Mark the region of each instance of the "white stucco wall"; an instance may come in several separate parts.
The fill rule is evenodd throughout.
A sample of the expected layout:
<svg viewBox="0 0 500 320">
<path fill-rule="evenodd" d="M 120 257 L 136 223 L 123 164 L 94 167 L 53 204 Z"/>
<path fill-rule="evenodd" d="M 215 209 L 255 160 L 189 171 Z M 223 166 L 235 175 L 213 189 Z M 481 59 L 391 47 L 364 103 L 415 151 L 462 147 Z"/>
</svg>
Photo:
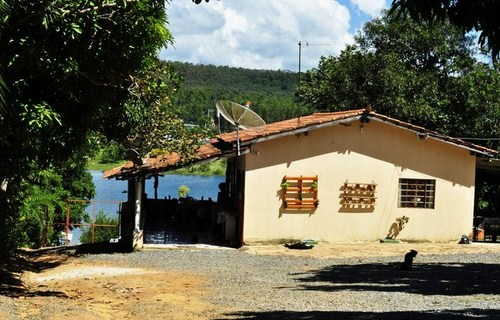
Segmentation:
<svg viewBox="0 0 500 320">
<path fill-rule="evenodd" d="M 290 238 L 299 239 L 309 238 L 333 242 L 338 241 L 373 240 L 384 238 L 395 218 L 404 215 L 411 219 L 399 236 L 399 239 L 440 241 L 457 240 L 461 234 L 469 234 L 472 230 L 475 172 L 475 158 L 468 151 L 431 139 L 420 139 L 414 134 L 402 129 L 372 120 L 368 123 L 353 122 L 350 126 L 339 125 L 315 130 L 308 133 L 285 137 L 256 144 L 246 158 L 244 215 L 244 241 L 248 242 Z M 283 210 L 279 195 L 282 178 L 286 176 L 319 176 L 318 189 L 319 206 L 312 214 Z M 398 208 L 398 178 L 436 179 L 435 209 Z M 342 210 L 340 202 L 341 187 L 346 182 L 377 183 L 375 209 L 371 212 L 357 212 L 353 210 Z"/>
</svg>

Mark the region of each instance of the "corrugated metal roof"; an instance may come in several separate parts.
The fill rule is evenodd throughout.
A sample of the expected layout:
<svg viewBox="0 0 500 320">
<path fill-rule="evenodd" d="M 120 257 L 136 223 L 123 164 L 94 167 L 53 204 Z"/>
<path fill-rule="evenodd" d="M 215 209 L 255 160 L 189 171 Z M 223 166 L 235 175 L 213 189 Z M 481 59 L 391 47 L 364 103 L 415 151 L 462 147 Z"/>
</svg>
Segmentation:
<svg viewBox="0 0 500 320">
<path fill-rule="evenodd" d="M 221 134 L 214 138 L 208 143 L 200 147 L 197 154 L 190 162 L 182 163 L 179 155 L 175 153 L 160 156 L 153 158 L 144 159 L 144 165 L 134 167 L 131 161 L 119 167 L 104 172 L 104 178 L 126 178 L 131 176 L 157 173 L 178 167 L 185 164 L 206 160 L 235 152 L 235 144 L 238 137 L 242 146 L 268 139 L 278 138 L 282 136 L 320 127 L 339 123 L 345 121 L 351 122 L 363 118 L 367 120 L 371 119 L 387 123 L 416 133 L 425 137 L 429 137 L 462 148 L 488 156 L 495 156 L 499 152 L 463 140 L 447 136 L 431 130 L 389 117 L 364 109 L 325 113 L 314 113 L 310 115 L 277 122 L 270 123 L 260 127 L 253 128 Z"/>
</svg>

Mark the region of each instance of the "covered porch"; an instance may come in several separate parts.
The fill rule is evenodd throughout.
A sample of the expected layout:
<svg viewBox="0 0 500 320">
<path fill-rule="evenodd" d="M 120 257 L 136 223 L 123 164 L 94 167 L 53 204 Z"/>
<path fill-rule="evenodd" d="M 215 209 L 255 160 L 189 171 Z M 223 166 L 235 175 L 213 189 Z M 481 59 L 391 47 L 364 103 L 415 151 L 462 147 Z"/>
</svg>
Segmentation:
<svg viewBox="0 0 500 320">
<path fill-rule="evenodd" d="M 206 244 L 223 246 L 238 247 L 242 245 L 243 233 L 243 215 L 244 157 L 238 157 L 233 153 L 225 153 L 211 144 L 207 144 L 200 147 L 194 159 L 190 161 L 182 161 L 178 155 L 172 154 L 144 159 L 142 164 L 138 165 L 131 162 L 119 168 L 113 169 L 105 172 L 104 177 L 128 181 L 127 200 L 122 206 L 120 214 L 120 243 L 125 250 L 139 249 L 149 245 L 194 244 Z M 219 159 L 226 159 L 227 167 L 224 179 L 212 193 L 218 194 L 216 198 L 209 197 L 197 199 L 190 197 L 158 197 L 159 181 L 158 177 L 163 173 L 193 164 L 214 161 Z M 153 184 L 154 190 L 151 195 L 146 193 L 146 182 Z"/>
</svg>

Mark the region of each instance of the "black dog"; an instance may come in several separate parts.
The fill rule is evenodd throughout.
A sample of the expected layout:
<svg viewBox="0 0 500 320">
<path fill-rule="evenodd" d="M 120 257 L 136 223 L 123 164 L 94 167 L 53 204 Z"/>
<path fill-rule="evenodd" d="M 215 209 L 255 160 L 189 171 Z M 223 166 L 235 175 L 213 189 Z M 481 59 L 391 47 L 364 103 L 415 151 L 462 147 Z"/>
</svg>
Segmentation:
<svg viewBox="0 0 500 320">
<path fill-rule="evenodd" d="M 418 252 L 415 250 L 410 250 L 409 252 L 405 254 L 404 258 L 404 262 L 401 264 L 400 269 L 408 271 L 412 269 L 413 261 L 416 256 L 417 256 Z"/>
</svg>

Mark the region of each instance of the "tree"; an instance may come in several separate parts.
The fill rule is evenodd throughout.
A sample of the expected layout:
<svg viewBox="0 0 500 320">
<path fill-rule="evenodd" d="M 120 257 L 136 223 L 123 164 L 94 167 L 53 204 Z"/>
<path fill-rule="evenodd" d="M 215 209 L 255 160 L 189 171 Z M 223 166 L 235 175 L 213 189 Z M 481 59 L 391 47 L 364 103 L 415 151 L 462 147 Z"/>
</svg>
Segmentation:
<svg viewBox="0 0 500 320">
<path fill-rule="evenodd" d="M 178 152 L 184 160 L 188 160 L 193 156 L 201 143 L 210 133 L 209 127 L 204 124 L 194 127 L 188 127 L 180 117 L 172 102 L 173 97 L 179 86 L 180 79 L 169 64 L 160 61 L 156 61 L 132 78 L 131 94 L 129 99 L 125 102 L 126 120 L 123 124 L 127 137 L 121 141 L 126 148 L 136 150 L 141 157 L 171 152 Z"/>
<path fill-rule="evenodd" d="M 299 98 L 312 107 L 321 110 L 341 110 L 371 106 L 381 113 L 433 129 L 454 136 L 500 136 L 500 117 L 499 72 L 492 67 L 475 60 L 472 40 L 455 27 L 445 22 L 428 26 L 419 25 L 408 18 L 397 18 L 390 15 L 366 23 L 361 33 L 357 35 L 355 44 L 344 49 L 338 57 L 323 57 L 320 61 L 319 66 L 305 75 L 298 91 Z M 492 141 L 488 145 L 496 148 L 497 142 Z"/>
<path fill-rule="evenodd" d="M 100 154 L 98 155 L 96 153 L 96 157 L 98 156 L 99 160 L 99 163 L 111 163 L 121 161 L 126 158 L 126 151 L 124 147 L 122 145 L 112 141 L 105 146 L 100 150 Z"/>
<path fill-rule="evenodd" d="M 479 44 L 487 49 L 490 53 L 494 62 L 498 59 L 500 51 L 500 24 L 498 18 L 498 12 L 500 12 L 500 2 L 496 0 L 483 0 L 479 1 L 463 0 L 393 0 L 391 10 L 391 14 L 402 15 L 408 14 L 417 21 L 431 23 L 441 23 L 445 20 L 458 27 L 464 32 L 467 32 L 475 30 L 480 32 Z"/>
<path fill-rule="evenodd" d="M 19 220 L 19 227 L 21 227 L 21 244 L 37 248 L 47 246 L 54 233 L 54 225 L 58 215 L 62 217 L 62 213 L 64 209 L 64 203 L 63 199 L 69 196 L 62 186 L 62 177 L 51 170 L 43 170 L 36 173 L 36 177 L 32 177 L 37 180 L 35 183 L 29 183 L 25 189 L 23 203 Z"/>
<path fill-rule="evenodd" d="M 475 60 L 473 42 L 458 28 L 446 22 L 425 25 L 419 24 L 407 17 L 385 16 L 367 23 L 355 39 L 355 44 L 344 49 L 338 57 L 323 57 L 320 61 L 319 66 L 306 74 L 298 90 L 298 97 L 312 108 L 323 110 L 334 111 L 365 107 L 370 104 L 378 112 L 456 137 L 500 137 L 500 72 L 492 66 Z M 494 210 L 500 206 L 498 195 L 498 179 L 478 176 L 476 183 L 477 207 L 484 214 L 495 214 Z M 499 140 L 488 140 L 479 142 L 493 149 L 500 150 Z"/>
<path fill-rule="evenodd" d="M 173 97 L 173 104 L 179 108 L 180 116 L 186 121 L 193 124 L 197 124 L 212 120 L 216 113 L 215 104 L 216 100 L 229 100 L 243 104 L 250 100 L 252 109 L 256 112 L 267 122 L 278 121 L 310 113 L 308 108 L 296 102 L 294 97 L 297 81 L 297 74 L 292 72 L 265 70 L 255 70 L 225 66 L 203 65 L 196 65 L 178 62 L 172 62 L 171 64 L 176 72 L 183 77 L 182 85 Z M 235 130 L 232 126 L 222 121 L 222 129 Z"/>
<path fill-rule="evenodd" d="M 153 61 L 161 48 L 172 40 L 166 26 L 165 6 L 163 1 L 147 0 L 62 0 L 42 1 L 20 0 L 0 0 L 0 75 L 3 80 L 0 92 L 0 126 L 2 130 L 0 143 L 0 256 L 10 253 L 15 244 L 18 214 L 23 202 L 21 195 L 25 192 L 26 182 L 32 174 L 45 169 L 60 168 L 76 153 L 89 147 L 92 132 L 100 132 L 108 137 L 119 137 L 128 134 L 122 130 L 125 126 L 115 126 L 119 122 L 127 121 L 124 105 L 129 96 L 130 76 L 138 73 Z"/>
<path fill-rule="evenodd" d="M 89 199 L 93 197 L 95 191 L 91 175 L 85 171 L 83 165 L 73 166 L 69 164 L 62 168 L 56 168 L 33 171 L 23 182 L 22 204 L 17 225 L 18 231 L 18 245 L 38 248 L 54 243 L 57 238 L 58 233 L 64 230 L 64 222 L 69 209 L 70 218 L 73 223 L 79 223 L 88 217 L 85 211 L 86 206 L 85 202 L 69 202 L 70 199 Z"/>
</svg>

